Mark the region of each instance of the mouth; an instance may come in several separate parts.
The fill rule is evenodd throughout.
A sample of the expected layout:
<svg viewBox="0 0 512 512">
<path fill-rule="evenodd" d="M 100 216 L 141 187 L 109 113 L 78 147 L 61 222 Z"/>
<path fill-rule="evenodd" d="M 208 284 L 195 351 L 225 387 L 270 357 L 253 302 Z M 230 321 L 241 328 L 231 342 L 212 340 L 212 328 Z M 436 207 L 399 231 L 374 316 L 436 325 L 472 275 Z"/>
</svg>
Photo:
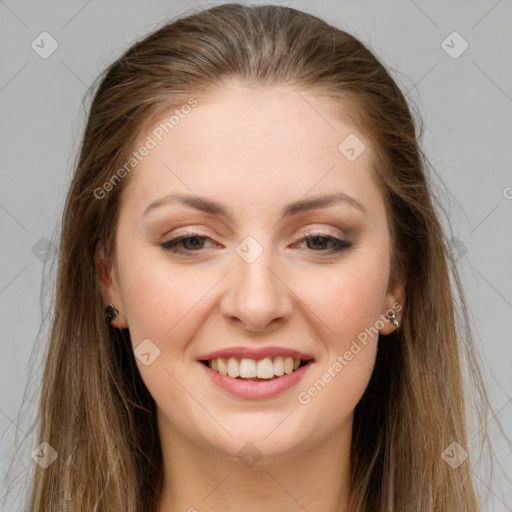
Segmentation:
<svg viewBox="0 0 512 512">
<path fill-rule="evenodd" d="M 283 395 L 289 390 L 297 386 L 315 363 L 313 355 L 289 347 L 269 346 L 262 347 L 232 346 L 201 355 L 197 360 L 198 364 L 203 368 L 207 376 L 216 387 L 233 396 L 247 400 L 256 400 L 271 399 Z"/>
<path fill-rule="evenodd" d="M 221 357 L 199 361 L 213 371 L 213 372 L 239 380 L 250 381 L 267 381 L 276 380 L 285 375 L 289 375 L 314 362 L 314 359 L 301 359 L 288 356 L 274 356 L 261 359 L 257 359 L 234 357 Z"/>
</svg>

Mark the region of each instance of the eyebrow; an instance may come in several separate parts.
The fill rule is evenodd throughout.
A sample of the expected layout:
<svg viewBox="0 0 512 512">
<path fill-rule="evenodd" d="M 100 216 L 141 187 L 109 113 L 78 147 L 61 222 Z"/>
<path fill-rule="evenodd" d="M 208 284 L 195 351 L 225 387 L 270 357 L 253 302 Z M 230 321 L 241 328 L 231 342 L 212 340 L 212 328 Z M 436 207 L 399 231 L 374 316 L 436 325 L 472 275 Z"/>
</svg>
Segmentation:
<svg viewBox="0 0 512 512">
<path fill-rule="evenodd" d="M 230 208 L 203 196 L 180 194 L 169 194 L 148 205 L 143 214 L 144 216 L 154 209 L 165 204 L 179 203 L 187 205 L 200 211 L 229 218 L 233 218 L 233 214 Z M 286 205 L 281 212 L 281 218 L 297 215 L 304 212 L 319 208 L 324 208 L 335 204 L 344 203 L 350 205 L 366 214 L 366 209 L 359 201 L 343 193 L 334 193 L 329 195 L 310 197 L 312 198 L 298 200 Z"/>
</svg>

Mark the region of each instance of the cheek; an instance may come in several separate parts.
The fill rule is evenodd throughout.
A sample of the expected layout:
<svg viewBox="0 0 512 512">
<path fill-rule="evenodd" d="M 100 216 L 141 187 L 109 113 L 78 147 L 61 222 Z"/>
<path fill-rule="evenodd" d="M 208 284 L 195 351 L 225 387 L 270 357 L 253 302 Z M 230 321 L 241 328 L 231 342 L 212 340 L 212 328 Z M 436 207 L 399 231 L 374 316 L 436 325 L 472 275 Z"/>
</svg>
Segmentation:
<svg viewBox="0 0 512 512">
<path fill-rule="evenodd" d="M 315 414 L 324 415 L 326 410 L 332 410 L 331 419 L 325 423 L 332 427 L 349 415 L 359 401 L 367 386 L 373 371 L 377 350 L 381 313 L 387 285 L 387 261 L 368 257 L 362 251 L 335 270 L 331 269 L 324 273 L 318 273 L 308 279 L 301 291 L 307 305 L 321 321 L 318 328 L 324 335 L 324 345 L 325 353 L 318 371 L 301 387 L 298 402 L 308 407 L 314 418 Z"/>
<path fill-rule="evenodd" d="M 387 270 L 386 261 L 371 264 L 362 256 L 355 256 L 351 261 L 337 267 L 318 272 L 313 275 L 303 275 L 296 282 L 294 287 L 298 295 L 308 307 L 324 323 L 324 329 L 330 333 L 339 348 L 339 343 L 344 345 L 366 328 L 373 326 L 381 314 L 386 292 L 387 282 Z"/>
<path fill-rule="evenodd" d="M 124 273 L 122 292 L 125 311 L 128 318 L 131 341 L 136 354 L 138 345 L 149 339 L 157 348 L 150 345 L 152 351 L 158 354 L 149 365 L 143 364 L 142 359 L 136 358 L 136 362 L 143 381 L 160 408 L 172 411 L 173 404 L 180 403 L 180 413 L 186 417 L 196 412 L 188 401 L 183 400 L 183 389 L 179 384 L 187 382 L 187 373 L 185 364 L 187 345 L 200 325 L 197 315 L 201 308 L 201 300 L 214 285 L 214 276 L 209 272 L 194 272 L 191 265 L 187 271 L 180 271 L 177 265 L 172 265 L 164 259 L 155 256 L 154 250 L 150 260 L 142 250 L 141 253 L 132 253 L 123 261 L 119 261 L 120 268 Z"/>
<path fill-rule="evenodd" d="M 303 383 L 297 395 L 297 402 L 304 407 L 305 421 L 317 422 L 318 418 L 323 418 L 320 434 L 324 435 L 348 420 L 367 387 L 373 372 L 377 352 L 379 327 L 377 321 L 380 317 L 383 298 L 385 294 L 386 282 L 379 268 L 363 265 L 359 267 L 353 266 L 332 274 L 329 280 L 315 280 L 319 286 L 323 282 L 323 287 L 310 288 L 308 304 L 322 321 L 325 353 L 315 372 Z"/>
<path fill-rule="evenodd" d="M 186 323 L 185 319 L 187 315 L 199 302 L 213 285 L 211 272 L 192 272 L 192 265 L 185 269 L 181 269 L 176 265 L 172 265 L 163 258 L 149 258 L 142 254 L 138 255 L 134 253 L 119 265 L 124 272 L 123 289 L 123 302 L 133 340 L 143 337 L 154 337 L 159 341 L 170 336 L 177 340 L 175 333 L 176 326 Z"/>
</svg>

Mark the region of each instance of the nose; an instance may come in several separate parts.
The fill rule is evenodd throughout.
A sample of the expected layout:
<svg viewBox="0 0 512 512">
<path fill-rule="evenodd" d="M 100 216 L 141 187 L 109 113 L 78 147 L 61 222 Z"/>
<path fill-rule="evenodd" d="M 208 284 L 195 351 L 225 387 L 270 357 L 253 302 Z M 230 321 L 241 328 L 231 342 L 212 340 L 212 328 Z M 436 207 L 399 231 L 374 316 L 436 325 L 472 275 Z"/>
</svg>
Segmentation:
<svg viewBox="0 0 512 512">
<path fill-rule="evenodd" d="M 221 312 L 226 320 L 242 324 L 245 330 L 255 332 L 267 330 L 272 323 L 286 322 L 290 317 L 293 307 L 292 292 L 279 269 L 269 250 L 265 250 L 255 261 L 249 263 L 234 253 L 234 269 L 229 273 L 226 291 L 221 304 Z"/>
</svg>

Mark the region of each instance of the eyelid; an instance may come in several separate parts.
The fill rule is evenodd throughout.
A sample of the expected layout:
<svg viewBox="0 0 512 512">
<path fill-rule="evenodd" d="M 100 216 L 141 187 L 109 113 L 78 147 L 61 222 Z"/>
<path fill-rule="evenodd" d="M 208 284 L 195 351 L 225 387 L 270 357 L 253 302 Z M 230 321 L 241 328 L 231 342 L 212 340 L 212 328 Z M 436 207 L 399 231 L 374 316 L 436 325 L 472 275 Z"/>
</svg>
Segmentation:
<svg viewBox="0 0 512 512">
<path fill-rule="evenodd" d="M 172 239 L 179 237 L 196 236 L 203 236 L 209 239 L 209 235 L 202 231 L 198 228 L 186 228 L 185 231 L 181 232 L 177 232 L 176 234 L 173 234 Z"/>
<path fill-rule="evenodd" d="M 328 236 L 336 238 L 342 238 L 346 236 L 346 233 L 342 232 L 334 233 L 329 233 L 327 228 L 321 227 L 314 228 L 308 227 L 303 229 L 301 232 L 301 236 Z M 342 231 L 339 229 L 338 227 L 338 231 Z"/>
</svg>

